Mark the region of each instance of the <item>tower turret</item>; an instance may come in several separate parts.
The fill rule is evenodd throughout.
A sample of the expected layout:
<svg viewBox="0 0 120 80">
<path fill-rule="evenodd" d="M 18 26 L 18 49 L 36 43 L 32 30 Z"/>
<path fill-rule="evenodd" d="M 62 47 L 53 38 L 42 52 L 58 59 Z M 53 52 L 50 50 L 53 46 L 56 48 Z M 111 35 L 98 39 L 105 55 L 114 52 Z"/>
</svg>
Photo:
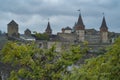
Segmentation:
<svg viewBox="0 0 120 80">
<path fill-rule="evenodd" d="M 106 23 L 105 16 L 103 16 L 102 24 L 101 25 L 100 29 L 101 39 L 102 43 L 108 43 L 108 28 Z"/>
<path fill-rule="evenodd" d="M 18 26 L 18 25 L 13 19 L 11 22 L 7 24 L 7 29 L 8 37 L 19 37 Z"/>
<path fill-rule="evenodd" d="M 49 35 L 53 34 L 52 33 L 52 31 L 49 20 L 48 23 L 46 30 L 45 29 L 45 33 L 47 33 Z"/>
<path fill-rule="evenodd" d="M 77 37 L 78 41 L 82 42 L 81 41 L 83 42 L 85 39 L 85 27 L 83 23 L 83 21 L 80 13 L 79 16 L 78 21 L 75 27 L 74 28 L 76 33 L 78 37 L 78 39 Z"/>
<path fill-rule="evenodd" d="M 31 31 L 27 28 L 24 32 L 25 35 L 27 36 L 31 36 Z"/>
</svg>

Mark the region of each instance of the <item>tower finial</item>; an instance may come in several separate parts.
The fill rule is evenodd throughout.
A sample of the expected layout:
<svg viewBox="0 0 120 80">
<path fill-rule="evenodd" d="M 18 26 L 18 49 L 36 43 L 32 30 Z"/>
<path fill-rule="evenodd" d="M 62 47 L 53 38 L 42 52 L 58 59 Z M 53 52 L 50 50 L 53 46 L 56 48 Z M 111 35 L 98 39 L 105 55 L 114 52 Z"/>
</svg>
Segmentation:
<svg viewBox="0 0 120 80">
<path fill-rule="evenodd" d="M 48 23 L 50 19 L 48 17 Z"/>
<path fill-rule="evenodd" d="M 80 9 L 76 10 L 80 13 L 78 14 L 81 14 L 81 10 Z"/>
<path fill-rule="evenodd" d="M 104 12 L 103 11 L 102 15 L 105 16 Z"/>
</svg>

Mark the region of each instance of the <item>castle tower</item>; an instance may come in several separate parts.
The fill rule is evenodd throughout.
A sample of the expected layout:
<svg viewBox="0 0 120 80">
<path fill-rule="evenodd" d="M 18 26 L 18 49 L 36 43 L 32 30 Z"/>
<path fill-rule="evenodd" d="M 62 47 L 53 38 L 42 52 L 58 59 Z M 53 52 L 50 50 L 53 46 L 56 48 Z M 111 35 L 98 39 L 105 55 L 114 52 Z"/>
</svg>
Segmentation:
<svg viewBox="0 0 120 80">
<path fill-rule="evenodd" d="M 101 40 L 102 43 L 107 43 L 108 41 L 108 28 L 106 24 L 105 16 L 103 16 L 103 18 L 102 23 L 100 28 Z"/>
<path fill-rule="evenodd" d="M 25 35 L 27 36 L 31 36 L 31 31 L 28 29 L 27 28 L 24 32 Z"/>
<path fill-rule="evenodd" d="M 53 34 L 52 33 L 52 31 L 49 20 L 48 23 L 46 30 L 45 29 L 45 33 L 47 33 L 49 35 Z"/>
<path fill-rule="evenodd" d="M 18 28 L 18 24 L 13 20 L 11 22 L 7 24 L 7 29 L 8 37 L 14 37 L 18 38 L 19 36 Z"/>
<path fill-rule="evenodd" d="M 78 41 L 83 42 L 85 39 L 85 27 L 83 23 L 83 21 L 80 13 L 79 16 L 78 21 L 75 27 L 74 28 L 75 31 L 78 37 L 78 39 L 77 37 Z"/>
</svg>

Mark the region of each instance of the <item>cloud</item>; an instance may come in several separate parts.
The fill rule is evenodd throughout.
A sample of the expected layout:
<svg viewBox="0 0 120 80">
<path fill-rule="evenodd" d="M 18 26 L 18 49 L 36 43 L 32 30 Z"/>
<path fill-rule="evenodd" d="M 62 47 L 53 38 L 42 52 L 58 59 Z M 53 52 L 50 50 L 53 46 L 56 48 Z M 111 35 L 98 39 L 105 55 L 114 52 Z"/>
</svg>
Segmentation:
<svg viewBox="0 0 120 80">
<path fill-rule="evenodd" d="M 0 28 L 4 31 L 6 31 L 7 23 L 9 23 L 13 18 L 20 26 L 20 32 L 23 33 L 26 28 L 30 28 L 31 30 L 40 32 L 44 32 L 45 29 L 47 25 L 48 19 L 49 18 L 50 18 L 51 26 L 54 32 L 55 33 L 59 32 L 63 26 L 64 27 L 68 26 L 72 27 L 77 20 L 79 12 L 78 14 L 77 10 L 80 9 L 81 11 L 82 17 L 86 26 L 86 28 L 96 28 L 98 31 L 101 24 L 102 17 L 102 13 L 104 12 L 106 17 L 106 21 L 108 25 L 110 31 L 114 31 L 119 32 L 119 25 L 120 25 L 119 21 L 120 17 L 119 18 L 120 10 L 119 12 L 120 6 L 120 1 L 118 0 L 75 0 L 77 1 L 71 0 L 33 0 L 0 0 L 0 21 Z"/>
</svg>

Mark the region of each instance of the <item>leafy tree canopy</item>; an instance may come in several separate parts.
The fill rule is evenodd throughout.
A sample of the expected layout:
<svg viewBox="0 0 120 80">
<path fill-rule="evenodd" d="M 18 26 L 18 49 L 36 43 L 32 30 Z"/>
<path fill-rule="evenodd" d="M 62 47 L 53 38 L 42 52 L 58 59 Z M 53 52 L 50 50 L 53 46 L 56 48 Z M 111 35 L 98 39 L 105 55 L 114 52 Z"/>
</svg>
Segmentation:
<svg viewBox="0 0 120 80">
<path fill-rule="evenodd" d="M 45 33 L 41 33 L 33 32 L 34 33 L 33 36 L 35 36 L 37 40 L 49 40 L 49 35 Z"/>
<path fill-rule="evenodd" d="M 2 50 L 1 56 L 2 56 L 1 62 L 12 64 L 11 65 L 16 68 L 14 69 L 13 69 L 10 75 L 9 80 L 16 80 L 20 79 L 24 80 L 60 80 L 62 79 L 64 75 L 69 73 L 68 69 L 67 71 L 68 66 L 70 66 L 72 65 L 81 58 L 81 57 L 87 50 L 88 49 L 84 49 L 79 46 L 72 46 L 72 48 L 68 51 L 60 52 L 56 52 L 55 49 L 55 44 L 52 48 L 48 49 L 41 49 L 37 47 L 36 46 L 34 43 L 26 44 L 14 42 L 8 42 Z"/>
<path fill-rule="evenodd" d="M 86 61 L 86 64 L 85 64 L 79 68 L 75 68 L 71 73 L 71 74 L 66 75 L 68 76 L 64 76 L 64 80 L 120 80 L 120 39 L 119 37 L 116 41 L 108 50 L 104 55 L 101 55 L 95 58 L 90 59 Z"/>
</svg>

